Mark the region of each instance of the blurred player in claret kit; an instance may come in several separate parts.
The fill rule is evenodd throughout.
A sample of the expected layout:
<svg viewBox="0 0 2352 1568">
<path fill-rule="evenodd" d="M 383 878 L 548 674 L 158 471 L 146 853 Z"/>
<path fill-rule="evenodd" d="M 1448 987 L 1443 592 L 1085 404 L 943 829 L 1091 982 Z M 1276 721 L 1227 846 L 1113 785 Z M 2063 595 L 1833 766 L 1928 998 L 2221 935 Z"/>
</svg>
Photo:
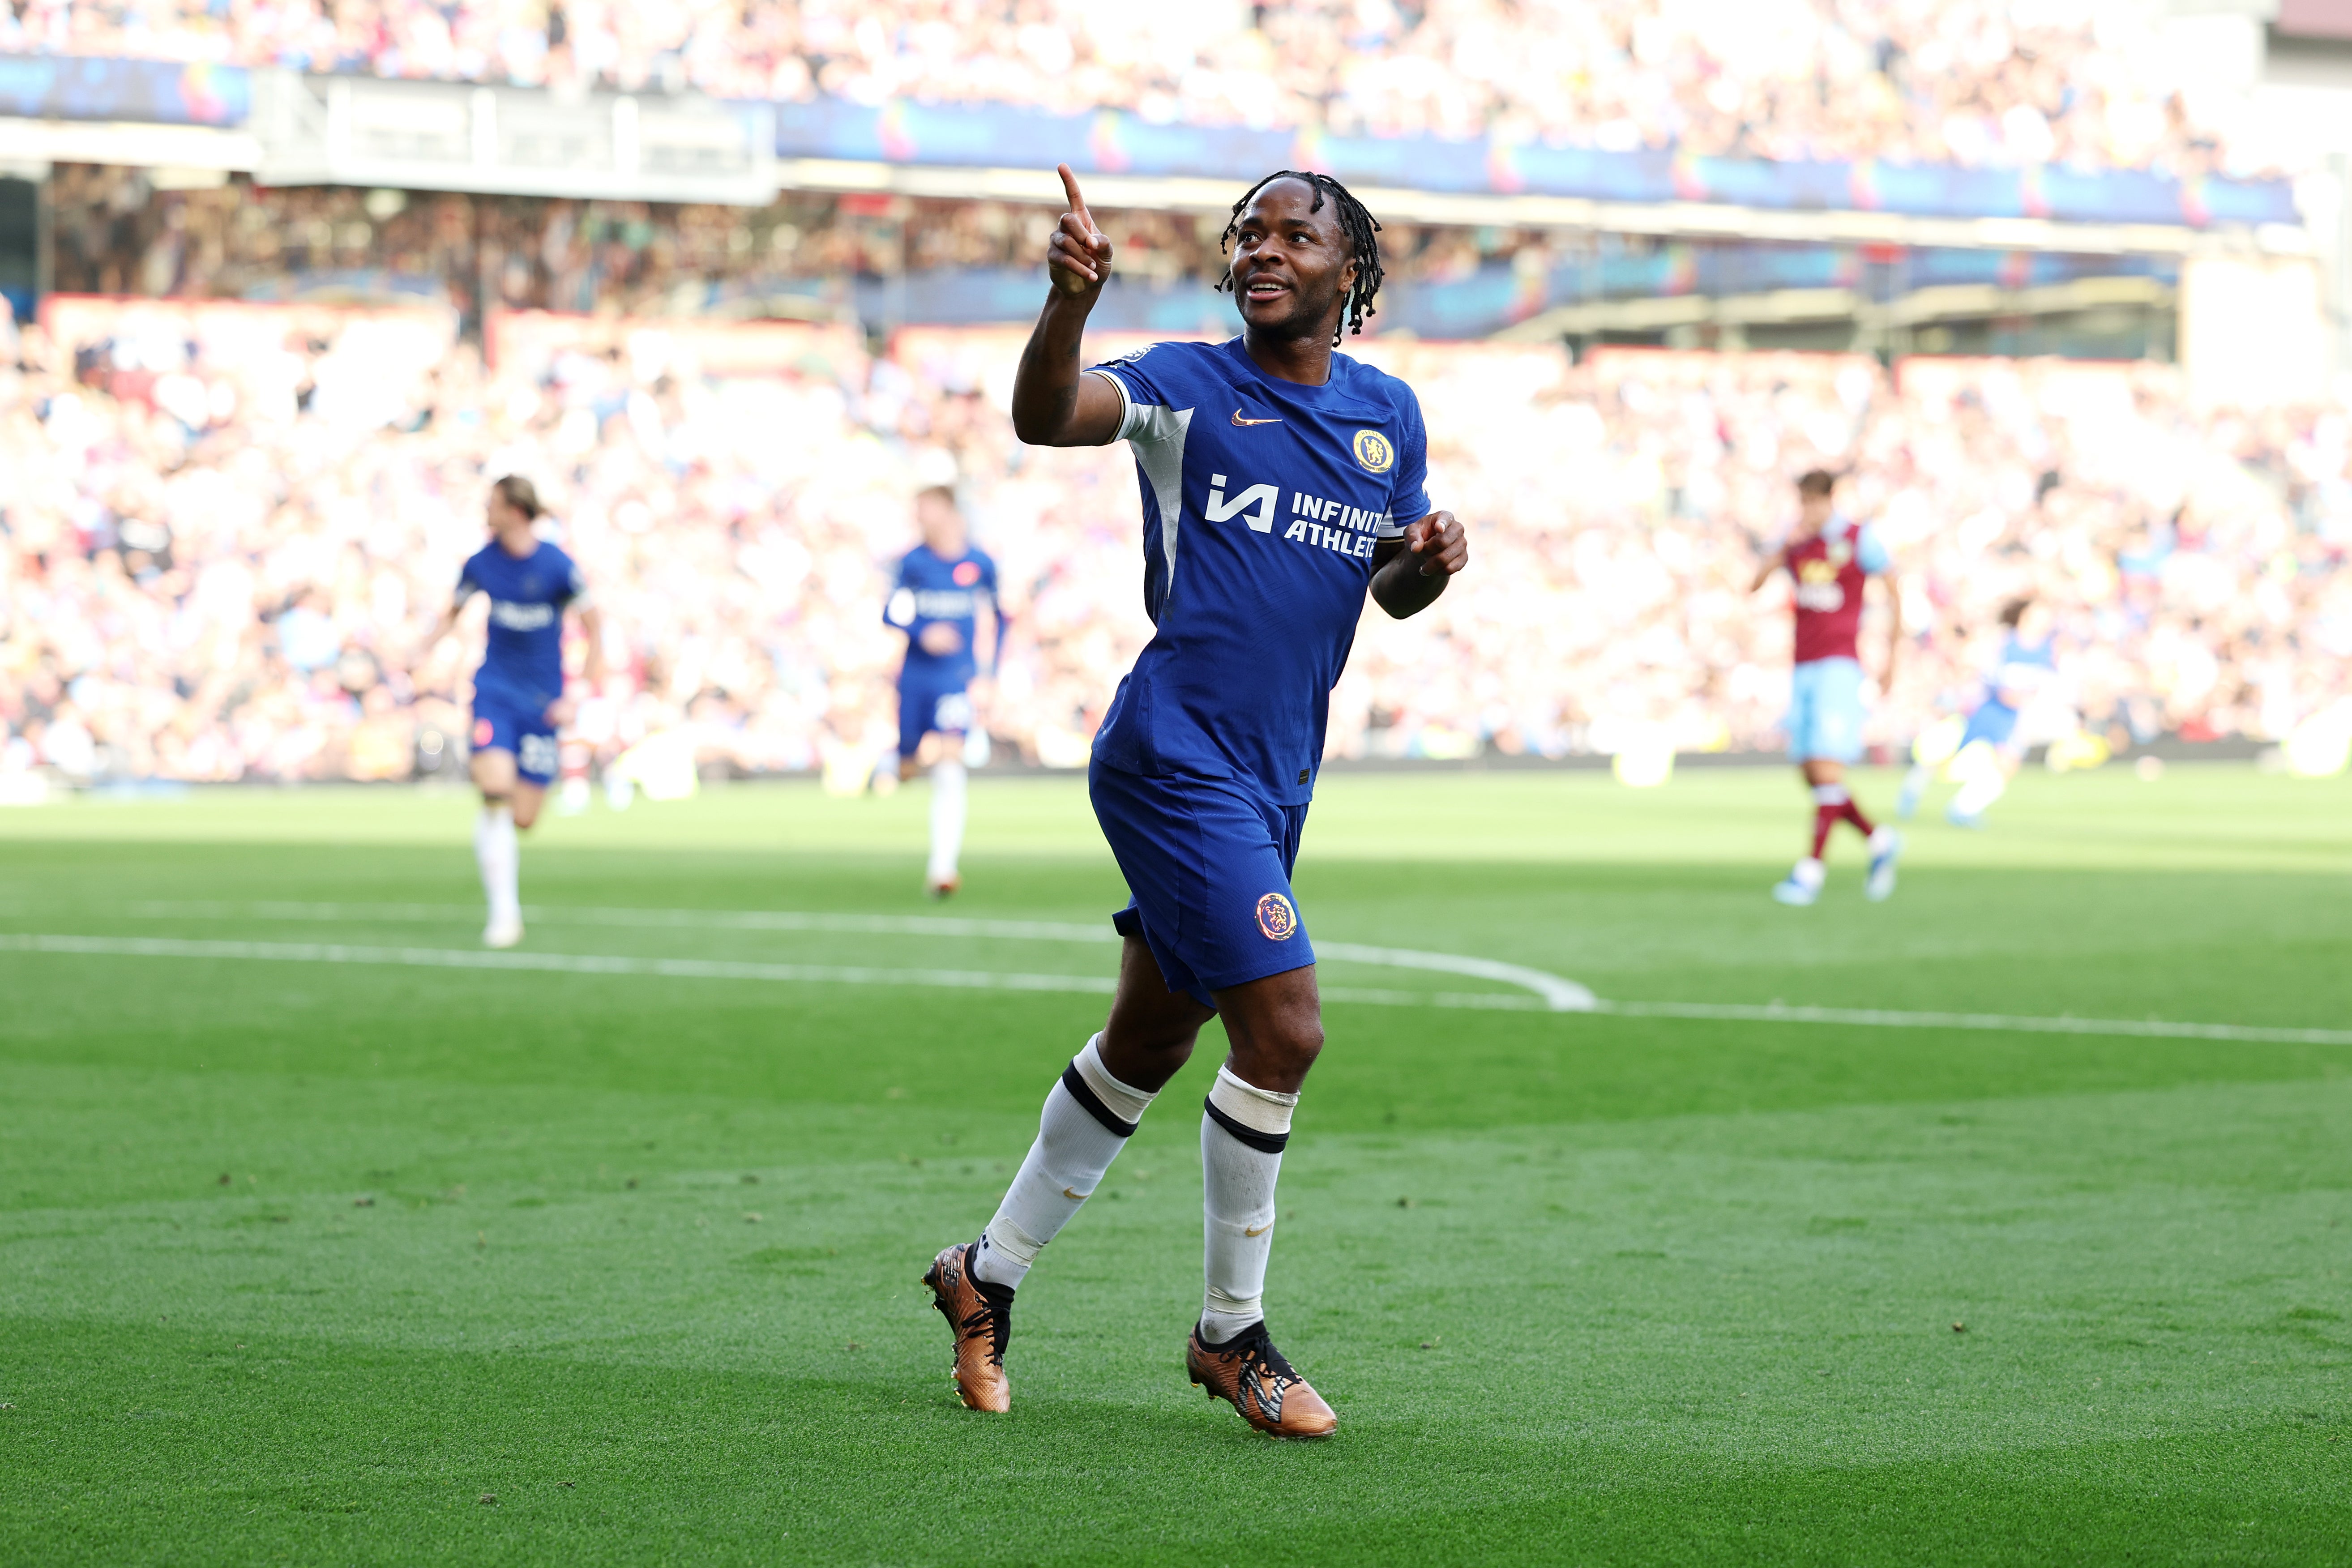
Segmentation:
<svg viewBox="0 0 2352 1568">
<path fill-rule="evenodd" d="M 1787 542 L 1759 571 L 1750 591 L 1760 590 L 1784 565 L 1793 580 L 1794 662 L 1788 728 L 1791 751 L 1815 803 L 1810 851 L 1771 891 L 1782 904 L 1809 905 L 1817 900 L 1824 879 L 1823 854 L 1835 826 L 1843 821 L 1866 837 L 1869 858 L 1865 895 L 1875 902 L 1892 896 L 1901 840 L 1892 828 L 1874 825 L 1851 797 L 1844 770 L 1862 754 L 1864 672 L 1858 647 L 1865 584 L 1874 576 L 1883 580 L 1891 562 L 1875 531 L 1840 513 L 1833 507 L 1837 476 L 1816 468 L 1799 479 L 1799 521 Z M 1881 689 L 1891 685 L 1901 635 L 1899 597 L 1889 591 L 1890 631 Z"/>
<path fill-rule="evenodd" d="M 453 600 L 425 646 L 427 652 L 453 631 L 465 605 L 478 596 L 488 602 L 486 655 L 474 679 L 471 775 L 483 798 L 474 844 L 489 913 L 482 941 L 491 948 L 511 948 L 523 935 L 519 892 L 518 832 L 534 824 L 558 767 L 557 731 L 571 721 L 573 704 L 564 694 L 562 640 L 566 611 L 578 615 L 586 640 L 586 678 L 592 689 L 603 685 L 602 626 L 577 566 L 562 550 L 536 533 L 541 508 L 530 480 L 509 475 L 492 485 L 486 512 L 492 541 L 465 563 Z"/>
<path fill-rule="evenodd" d="M 1334 352 L 1344 329 L 1360 330 L 1381 279 L 1376 222 L 1342 185 L 1324 175 L 1282 172 L 1237 201 L 1225 236 L 1244 335 L 1220 344 L 1164 342 L 1082 373 L 1081 331 L 1110 270 L 1111 252 L 1064 165 L 1068 206 L 1047 247 L 1052 291 L 1016 376 L 1013 416 L 1024 441 L 1057 447 L 1129 442 L 1140 478 L 1146 601 L 1156 633 L 1119 687 L 1094 742 L 1091 803 L 1132 897 L 1113 921 L 1125 944 L 1109 1017 L 1048 1090 L 1035 1142 L 980 1238 L 942 1249 L 925 1278 L 955 1337 L 958 1390 L 973 1409 L 1009 1409 L 1004 1358 L 1015 1286 L 1099 1183 L 1155 1095 L 1188 1060 L 1202 1026 L 1221 1016 L 1231 1047 L 1203 1106 L 1205 1301 L 1184 1350 L 1188 1375 L 1260 1430 L 1280 1436 L 1326 1436 L 1337 1417 L 1272 1343 L 1262 1312 L 1279 1167 L 1303 1081 L 1324 1042 L 1313 954 L 1289 882 L 1320 759 L 1330 691 L 1347 660 L 1367 592 L 1392 617 L 1429 606 L 1468 561 L 1463 529 L 1424 497 L 1425 440 L 1417 398 L 1403 384 Z"/>
<path fill-rule="evenodd" d="M 896 763 L 899 779 L 909 779 L 925 766 L 925 743 L 934 748 L 928 763 L 932 784 L 927 890 L 935 898 L 946 898 L 960 889 L 959 859 L 966 816 L 966 768 L 986 763 L 987 739 L 982 708 L 1003 647 L 1005 631 L 993 560 L 969 544 L 964 520 L 950 488 L 927 488 L 916 500 L 917 521 L 924 541 L 902 558 L 885 611 L 885 622 L 908 635 L 908 642 L 898 683 L 899 733 Z M 992 624 L 985 665 L 977 657 L 982 616 Z"/>
</svg>

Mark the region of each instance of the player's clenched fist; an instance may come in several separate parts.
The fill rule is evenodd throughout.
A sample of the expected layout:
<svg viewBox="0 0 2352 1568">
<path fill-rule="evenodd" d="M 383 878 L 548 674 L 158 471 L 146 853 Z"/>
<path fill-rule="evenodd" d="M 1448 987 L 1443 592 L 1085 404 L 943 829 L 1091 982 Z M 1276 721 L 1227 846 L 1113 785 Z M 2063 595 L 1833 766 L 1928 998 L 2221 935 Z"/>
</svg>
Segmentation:
<svg viewBox="0 0 2352 1568">
<path fill-rule="evenodd" d="M 1112 247 L 1094 223 L 1069 164 L 1056 165 L 1069 204 L 1049 240 L 1047 259 L 1053 284 L 1057 292 L 1075 297 L 1088 297 L 1097 293 L 1109 274 Z"/>
<path fill-rule="evenodd" d="M 1465 531 L 1451 511 L 1437 511 L 1406 527 L 1403 537 L 1407 552 L 1419 562 L 1419 574 L 1423 576 L 1453 575 L 1466 568 L 1468 554 Z"/>
</svg>

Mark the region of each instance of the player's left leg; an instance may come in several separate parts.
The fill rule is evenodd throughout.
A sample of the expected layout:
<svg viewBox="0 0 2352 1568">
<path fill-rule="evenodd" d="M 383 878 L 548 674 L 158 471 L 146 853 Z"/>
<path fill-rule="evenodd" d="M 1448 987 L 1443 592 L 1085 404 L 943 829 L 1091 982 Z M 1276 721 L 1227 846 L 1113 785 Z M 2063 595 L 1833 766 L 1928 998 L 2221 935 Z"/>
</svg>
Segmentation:
<svg viewBox="0 0 2352 1568">
<path fill-rule="evenodd" d="M 1274 1345 L 1265 1321 L 1264 1289 L 1276 1218 L 1276 1186 L 1301 1087 L 1324 1043 L 1315 969 L 1309 964 L 1221 990 L 1215 994 L 1232 1048 L 1205 1100 L 1201 1143 L 1204 1174 L 1204 1306 L 1187 1346 L 1187 1374 L 1211 1396 L 1225 1398 L 1254 1426 L 1275 1436 L 1328 1436 L 1338 1426 L 1331 1408 Z"/>
</svg>

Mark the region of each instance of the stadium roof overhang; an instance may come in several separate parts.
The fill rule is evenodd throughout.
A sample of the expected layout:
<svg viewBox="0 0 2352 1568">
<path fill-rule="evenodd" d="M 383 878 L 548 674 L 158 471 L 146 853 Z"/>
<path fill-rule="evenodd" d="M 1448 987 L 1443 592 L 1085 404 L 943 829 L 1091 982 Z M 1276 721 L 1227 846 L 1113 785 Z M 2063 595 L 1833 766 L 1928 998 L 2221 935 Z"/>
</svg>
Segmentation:
<svg viewBox="0 0 2352 1568">
<path fill-rule="evenodd" d="M 1613 333 L 1654 333 L 1685 327 L 1747 328 L 1851 321 L 1866 331 L 1919 328 L 1944 322 L 1985 319 L 2065 315 L 2104 309 L 2171 310 L 2178 302 L 2178 287 L 2163 279 L 2109 276 L 2021 289 L 1979 284 L 1941 285 L 1914 289 L 1891 300 L 1874 300 L 1858 289 L 1838 288 L 1771 290 L 1748 294 L 1654 296 L 1571 303 L 1546 310 L 1493 334 L 1495 341 L 1537 342 Z"/>
<path fill-rule="evenodd" d="M 68 162 L 247 174 L 271 186 L 321 184 L 620 200 L 762 205 L 776 196 L 774 110 L 770 105 L 717 101 L 690 95 L 604 93 L 560 94 L 544 90 L 270 71 L 249 72 L 250 110 L 234 125 L 66 119 L 0 119 L 0 162 L 20 168 Z"/>
<path fill-rule="evenodd" d="M 1384 222 L 1651 235 L 1662 237 L 2055 251 L 2077 254 L 2189 255 L 2217 249 L 2304 255 L 2310 252 L 2309 237 L 2300 225 L 2277 224 L 2194 228 L 2180 225 L 2076 222 L 2031 217 L 1934 217 L 1887 212 L 1832 209 L 1792 211 L 1697 202 L 1637 203 L 1544 195 L 1471 195 L 1359 185 L 1356 192 Z M 780 188 L 1058 205 L 1063 196 L 1052 170 L 948 166 L 841 160 L 782 159 L 775 166 Z M 1084 183 L 1090 205 L 1106 210 L 1129 208 L 1206 214 L 1225 214 L 1239 191 L 1231 180 L 1089 174 Z"/>
</svg>

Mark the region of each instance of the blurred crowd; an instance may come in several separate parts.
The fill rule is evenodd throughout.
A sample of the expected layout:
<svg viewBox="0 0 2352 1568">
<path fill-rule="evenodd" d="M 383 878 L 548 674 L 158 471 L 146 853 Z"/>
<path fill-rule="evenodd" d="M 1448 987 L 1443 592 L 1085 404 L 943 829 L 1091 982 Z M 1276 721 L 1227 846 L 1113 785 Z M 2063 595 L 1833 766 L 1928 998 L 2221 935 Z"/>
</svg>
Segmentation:
<svg viewBox="0 0 2352 1568">
<path fill-rule="evenodd" d="M 456 303 L 470 319 L 479 307 L 653 315 L 845 315 L 847 280 L 959 269 L 1035 268 L 1060 206 L 790 192 L 764 208 L 315 187 L 257 188 L 240 176 L 212 189 L 156 190 L 140 169 L 61 163 L 52 178 L 55 286 L 63 292 L 269 300 L 294 289 L 381 298 L 403 291 Z M 1538 275 L 1599 242 L 1554 231 L 1395 225 L 1381 232 L 1386 276 L 1396 282 L 1454 282 L 1494 263 Z M 1223 218 L 1127 208 L 1099 215 L 1123 279 L 1216 279 L 1223 272 Z M 1647 244 L 1638 237 L 1610 237 L 1618 249 Z"/>
<path fill-rule="evenodd" d="M 2132 9 L 2073 0 L 1313 0 L 1275 6 L 1216 0 L 1175 8 L 1089 0 L 21 0 L 0 14 L 0 47 L 267 64 L 386 76 L 699 90 L 737 99 L 1010 102 L 1064 113 L 1115 106 L 1159 121 L 1290 128 L 1343 135 L 1487 135 L 1622 151 L 1647 148 L 1777 159 L 1873 157 L 1990 165 L 2068 162 L 2202 173 L 2219 155 Z"/>
<path fill-rule="evenodd" d="M 485 356 L 456 337 L 453 312 L 62 300 L 0 354 L 0 773 L 46 767 L 69 779 L 398 778 L 461 763 L 471 647 L 418 646 L 481 535 L 485 484 L 506 471 L 533 477 L 603 606 L 611 683 L 583 712 L 574 754 L 604 760 L 655 737 L 729 772 L 865 771 L 890 743 L 898 637 L 880 620 L 889 563 L 914 542 L 910 498 L 924 484 L 953 483 L 1003 575 L 1012 640 L 987 722 L 1005 749 L 1047 765 L 1076 765 L 1118 678 L 1144 639 L 1134 468 L 1121 450 L 1039 451 L 1015 442 L 1003 410 L 1019 330 L 905 330 L 878 355 L 843 328 L 507 317 Z M 1895 550 L 1906 637 L 1893 689 L 1874 704 L 1871 741 L 1889 748 L 1972 696 L 2004 599 L 2031 592 L 2059 610 L 2063 664 L 2091 728 L 2112 738 L 2280 736 L 2343 691 L 2352 658 L 2352 423 L 2337 409 L 2252 416 L 2194 411 L 2165 366 L 1908 359 L 1891 374 L 1868 357 L 1600 350 L 1577 365 L 1554 348 L 1374 342 L 1360 352 L 1418 386 L 1432 437 L 1430 494 L 1472 527 L 1475 569 L 1429 613 L 1402 625 L 1371 615 L 1333 707 L 1336 756 L 1607 752 L 1661 736 L 1685 749 L 1774 746 L 1790 651 L 1785 588 L 1745 589 L 1793 511 L 1792 476 L 1819 463 L 1853 471 L 1847 507 L 1876 521 Z"/>
</svg>

